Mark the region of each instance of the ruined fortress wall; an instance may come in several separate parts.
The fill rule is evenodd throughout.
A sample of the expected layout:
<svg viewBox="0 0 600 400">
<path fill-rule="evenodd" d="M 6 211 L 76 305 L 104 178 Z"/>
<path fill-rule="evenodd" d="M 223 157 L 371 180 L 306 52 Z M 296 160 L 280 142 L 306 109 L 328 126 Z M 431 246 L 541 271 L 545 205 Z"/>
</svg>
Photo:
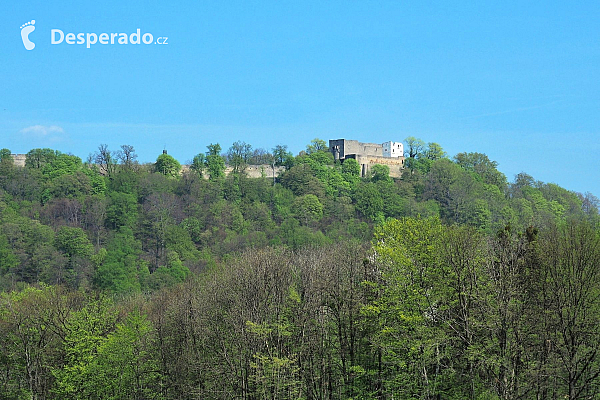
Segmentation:
<svg viewBox="0 0 600 400">
<path fill-rule="evenodd" d="M 248 177 L 253 178 L 259 178 L 263 177 L 263 172 L 265 177 L 269 178 L 273 178 L 273 172 L 276 177 L 286 169 L 282 166 L 276 166 L 274 171 L 270 165 L 265 164 L 263 165 L 250 165 L 246 168 L 245 172 Z M 227 175 L 233 169 L 229 168 L 226 171 Z"/>
<path fill-rule="evenodd" d="M 276 166 L 274 171 L 271 165 L 265 164 L 263 165 L 248 165 L 244 172 L 248 177 L 253 178 L 259 178 L 263 177 L 269 178 L 273 178 L 273 172 L 276 178 L 278 176 L 286 169 L 282 166 Z M 189 171 L 189 165 L 182 165 L 181 173 Z M 225 170 L 225 174 L 228 175 L 233 171 L 233 168 L 228 166 Z M 205 177 L 208 177 L 207 173 L 205 172 Z"/>
<path fill-rule="evenodd" d="M 404 167 L 404 157 L 391 158 L 375 156 L 357 156 L 356 159 L 361 167 L 361 176 L 365 177 L 369 173 L 372 166 L 376 164 L 383 165 L 387 165 L 390 170 L 390 176 L 396 178 L 400 178 L 402 174 L 402 170 Z"/>
<path fill-rule="evenodd" d="M 355 154 L 360 154 L 364 156 L 368 156 L 383 157 L 383 153 L 382 146 L 381 144 L 367 143 L 363 143 L 359 142 L 359 146 L 361 147 L 361 151 Z"/>
<path fill-rule="evenodd" d="M 25 154 L 11 154 L 11 157 L 12 155 L 14 161 L 14 165 L 19 167 L 23 167 L 25 166 L 26 156 Z"/>
<path fill-rule="evenodd" d="M 365 156 L 383 156 L 382 145 L 373 143 L 363 143 L 356 140 L 337 139 L 337 140 L 329 140 L 329 147 L 331 152 L 336 156 L 335 150 L 339 150 L 339 159 L 344 159 L 350 155 Z"/>
<path fill-rule="evenodd" d="M 345 157 L 345 144 L 346 140 L 344 139 L 338 139 L 336 140 L 329 140 L 329 149 L 336 159 L 344 159 Z"/>
<path fill-rule="evenodd" d="M 346 140 L 344 144 L 344 152 L 346 155 L 353 154 L 364 156 L 383 156 L 382 148 L 382 144 L 369 143 L 365 143 L 359 142 L 355 140 Z"/>
<path fill-rule="evenodd" d="M 268 178 L 273 178 L 273 174 L 276 177 L 286 169 L 282 166 L 276 166 L 274 171 L 271 165 L 266 164 L 262 165 L 250 165 L 246 168 L 245 172 L 248 177 L 255 178 L 267 177 Z M 26 154 L 12 154 L 15 166 L 21 167 L 25 166 Z M 182 165 L 181 173 L 189 171 L 189 165 Z M 233 168 L 228 166 L 225 171 L 226 175 L 232 172 Z"/>
</svg>

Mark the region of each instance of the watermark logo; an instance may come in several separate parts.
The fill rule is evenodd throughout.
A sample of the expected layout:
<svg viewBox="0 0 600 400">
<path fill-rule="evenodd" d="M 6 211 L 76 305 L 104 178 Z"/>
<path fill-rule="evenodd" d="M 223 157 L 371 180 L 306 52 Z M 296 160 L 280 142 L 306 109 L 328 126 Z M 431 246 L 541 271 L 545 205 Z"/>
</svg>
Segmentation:
<svg viewBox="0 0 600 400">
<path fill-rule="evenodd" d="M 153 44 L 165 45 L 168 44 L 168 37 L 158 37 L 155 41 L 153 33 L 142 33 L 139 28 L 134 32 L 129 34 L 125 33 L 87 33 L 83 32 L 77 33 L 65 33 L 59 29 L 51 29 L 51 45 L 57 45 L 63 43 L 70 45 L 80 45 L 85 44 L 88 49 L 93 45 L 97 44 L 106 45 L 115 45 L 140 44 L 142 43 L 146 45 Z"/>
<path fill-rule="evenodd" d="M 151 33 L 147 32 L 142 32 L 139 28 L 134 32 L 125 33 L 123 32 L 105 32 L 101 33 L 85 32 L 74 33 L 70 32 L 65 33 L 60 29 L 50 29 L 50 45 L 57 45 L 63 44 L 70 45 L 84 45 L 88 49 L 95 44 L 106 45 L 124 45 L 131 44 L 135 45 L 143 44 L 148 45 L 152 44 L 159 45 L 168 45 L 168 37 L 164 36 L 157 37 Z M 35 44 L 30 40 L 29 36 L 35 29 L 35 20 L 32 20 L 20 26 L 23 44 L 27 51 L 35 49 Z"/>
<path fill-rule="evenodd" d="M 24 24 L 20 27 L 21 31 L 21 36 L 23 43 L 24 47 L 28 50 L 33 50 L 35 47 L 35 43 L 32 42 L 29 38 L 29 34 L 33 32 L 35 29 L 35 20 L 31 20 L 31 21 Z"/>
</svg>

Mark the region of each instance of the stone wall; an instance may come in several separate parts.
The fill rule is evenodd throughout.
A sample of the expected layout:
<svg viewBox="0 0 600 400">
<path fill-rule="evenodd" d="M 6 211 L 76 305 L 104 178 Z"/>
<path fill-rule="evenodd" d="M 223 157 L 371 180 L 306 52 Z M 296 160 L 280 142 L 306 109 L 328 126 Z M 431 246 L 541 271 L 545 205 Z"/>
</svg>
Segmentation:
<svg viewBox="0 0 600 400">
<path fill-rule="evenodd" d="M 264 177 L 269 178 L 273 178 L 273 172 L 276 178 L 278 176 L 286 169 L 282 166 L 276 166 L 274 171 L 271 165 L 265 164 L 263 165 L 248 165 L 244 172 L 248 177 L 253 178 L 259 178 Z M 182 165 L 182 173 L 189 171 L 189 165 Z M 226 167 L 225 174 L 228 175 L 233 171 L 233 167 Z M 205 177 L 209 176 L 208 175 L 205 170 Z"/>
<path fill-rule="evenodd" d="M 263 165 L 250 165 L 246 168 L 245 172 L 247 176 L 253 178 L 257 178 L 263 177 L 272 178 L 274 173 L 276 178 L 278 175 L 286 169 L 282 166 L 276 166 L 274 171 L 271 165 L 265 164 Z M 10 154 L 13 158 L 15 166 L 21 167 L 25 166 L 26 154 Z M 234 169 L 231 167 L 226 167 L 225 171 L 226 175 L 230 174 Z M 189 170 L 189 165 L 182 165 L 182 173 Z"/>
<path fill-rule="evenodd" d="M 383 156 L 382 145 L 373 143 L 363 143 L 356 140 L 336 139 L 338 140 L 329 140 L 329 146 L 330 152 L 334 153 L 334 158 L 339 159 L 343 159 L 350 155 L 360 155 Z M 335 156 L 337 151 L 340 156 Z"/>
<path fill-rule="evenodd" d="M 275 166 L 274 172 L 270 165 L 266 164 L 262 165 L 250 165 L 246 168 L 245 172 L 248 177 L 255 178 L 259 178 L 263 176 L 263 172 L 265 177 L 269 178 L 273 178 L 273 173 L 274 173 L 276 177 L 286 169 L 282 166 Z M 233 169 L 229 167 L 226 171 L 227 175 Z"/>
<path fill-rule="evenodd" d="M 23 167 L 25 166 L 26 154 L 14 154 L 10 155 L 12 156 L 14 161 L 14 165 L 19 167 Z"/>
<path fill-rule="evenodd" d="M 356 159 L 361 167 L 361 176 L 366 177 L 370 172 L 372 166 L 377 164 L 380 165 L 387 165 L 390 170 L 390 176 L 394 178 L 400 178 L 404 167 L 404 157 L 393 158 L 370 156 L 357 156 Z"/>
</svg>

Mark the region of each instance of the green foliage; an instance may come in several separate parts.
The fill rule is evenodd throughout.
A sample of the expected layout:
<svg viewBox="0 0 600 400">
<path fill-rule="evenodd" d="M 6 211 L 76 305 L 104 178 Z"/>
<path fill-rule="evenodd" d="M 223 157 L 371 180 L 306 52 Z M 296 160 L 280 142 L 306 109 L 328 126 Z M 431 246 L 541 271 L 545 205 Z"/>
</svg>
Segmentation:
<svg viewBox="0 0 600 400">
<path fill-rule="evenodd" d="M 282 248 L 253 248 L 216 262 L 209 252 L 201 256 L 211 266 L 197 277 L 190 277 L 175 251 L 168 252 L 167 261 L 148 278 L 153 295 L 108 296 L 43 286 L 0 294 L 0 381 L 3 398 L 120 399 L 141 398 L 212 398 L 385 398 L 434 399 L 595 398 L 600 392 L 598 372 L 600 341 L 600 268 L 600 237 L 596 227 L 584 220 L 565 219 L 557 226 L 516 231 L 508 225 L 492 236 L 465 224 L 444 225 L 439 218 L 415 218 L 389 219 L 376 227 L 370 251 L 363 244 L 323 239 L 319 248 L 319 234 L 290 217 L 284 221 L 277 235 L 293 251 Z M 110 239 L 107 252 L 98 251 L 98 265 L 126 260 L 128 248 L 138 247 L 130 230 Z M 356 222 L 356 230 L 369 230 L 364 222 Z M 111 260 L 111 253 L 125 255 Z"/>
<path fill-rule="evenodd" d="M 14 269 L 19 265 L 19 261 L 13 252 L 9 244 L 7 239 L 5 235 L 0 235 L 0 274 L 4 275 L 10 272 Z"/>
<path fill-rule="evenodd" d="M 88 268 L 90 265 L 94 250 L 85 232 L 82 228 L 63 226 L 57 231 L 55 239 L 55 247 L 67 258 L 68 262 L 64 271 L 61 271 L 58 277 L 58 283 L 64 282 L 76 287 L 87 287 L 92 274 Z"/>
<path fill-rule="evenodd" d="M 176 252 L 183 261 L 196 261 L 198 257 L 198 250 L 194 244 L 190 235 L 189 231 L 184 228 L 184 226 L 171 225 L 166 229 L 165 239 L 167 248 Z M 188 220 L 188 227 L 190 227 L 192 221 Z"/>
<path fill-rule="evenodd" d="M 8 177 L 13 175 L 14 170 L 14 162 L 13 158 L 9 149 L 3 148 L 5 149 L 0 149 L 0 176 Z"/>
<path fill-rule="evenodd" d="M 201 176 L 203 176 L 203 172 L 206 167 L 206 159 L 204 154 L 200 153 L 195 156 L 194 156 L 191 166 L 190 164 L 190 168 L 193 172 L 194 171 L 200 175 Z"/>
<path fill-rule="evenodd" d="M 238 173 L 243 172 L 247 166 L 250 159 L 252 155 L 252 147 L 251 145 L 241 141 L 236 141 L 229 149 L 227 153 L 227 157 L 229 165 L 233 166 L 233 172 Z"/>
<path fill-rule="evenodd" d="M 449 160 L 439 145 L 414 139 L 407 148 L 407 170 L 399 180 L 390 178 L 385 167 L 373 167 L 373 177 L 361 178 L 359 165 L 352 159 L 337 164 L 320 141 L 294 159 L 284 146 L 276 146 L 272 162 L 287 167 L 277 180 L 251 178 L 238 173 L 225 177 L 220 145 L 210 145 L 191 171 L 176 179 L 154 172 L 154 164 L 137 165 L 129 145 L 116 155 L 101 145 L 104 166 L 82 164 L 78 158 L 48 149 L 32 149 L 25 168 L 11 166 L 0 178 L 0 289 L 0 338 L 0 398 L 288 398 L 354 399 L 413 398 L 431 399 L 594 398 L 599 395 L 598 268 L 598 199 L 591 194 L 577 194 L 520 173 L 508 186 L 487 156 L 475 153 L 461 154 L 456 163 Z M 270 160 L 260 149 L 252 154 L 252 160 Z M 216 161 L 216 172 L 210 172 L 209 160 Z M 211 180 L 199 176 L 208 170 Z"/>
<path fill-rule="evenodd" d="M 232 202 L 237 203 L 241 200 L 242 195 L 240 187 L 240 177 L 238 173 L 232 174 L 227 177 L 224 183 L 223 192 L 225 199 Z"/>
<path fill-rule="evenodd" d="M 451 398 L 470 398 L 468 385 L 461 384 L 462 366 L 451 345 L 455 331 L 445 329 L 449 325 L 455 329 L 463 329 L 457 322 L 451 319 L 455 299 L 460 302 L 462 296 L 469 296 L 460 280 L 471 271 L 453 268 L 453 264 L 444 262 L 443 258 L 447 251 L 466 250 L 470 247 L 453 248 L 454 241 L 474 237 L 469 231 L 456 232 L 452 229 L 445 229 L 437 218 L 421 219 L 405 218 L 401 220 L 391 220 L 376 230 L 374 242 L 374 251 L 381 270 L 383 282 L 377 289 L 379 294 L 376 300 L 364 309 L 364 313 L 376 321 L 377 330 L 374 337 L 375 343 L 381 348 L 384 364 L 389 370 L 384 372 L 384 383 L 386 391 L 400 397 L 412 398 L 441 396 Z M 470 257 L 481 257 L 480 253 L 470 253 Z M 470 261 L 476 266 L 477 262 L 475 258 Z M 465 302 L 471 297 L 464 297 Z M 476 381 L 471 377 L 471 384 Z"/>
<path fill-rule="evenodd" d="M 181 261 L 177 253 L 173 251 L 169 251 L 167 255 L 167 263 L 165 266 L 161 266 L 152 273 L 148 279 L 148 287 L 155 290 L 165 287 L 168 287 L 184 281 L 189 276 L 190 272 L 189 268 L 185 267 Z"/>
<path fill-rule="evenodd" d="M 9 399 L 51 398 L 51 393 L 54 383 L 52 370 L 61 366 L 64 345 L 65 319 L 76 310 L 82 298 L 77 292 L 66 292 L 62 287 L 49 287 L 42 285 L 36 288 L 25 286 L 20 290 L 0 294 L 0 363 L 3 373 L 0 377 L 1 397 Z"/>
<path fill-rule="evenodd" d="M 55 160 L 57 156 L 62 154 L 58 151 L 47 148 L 39 149 L 41 148 L 37 148 L 29 151 L 26 156 L 25 166 L 29 168 L 38 169 L 42 169 L 46 165 L 51 163 Z"/>
<path fill-rule="evenodd" d="M 97 268 L 95 276 L 95 283 L 97 287 L 115 293 L 128 293 L 139 292 L 149 273 L 146 263 L 140 260 L 141 250 L 141 244 L 134 238 L 133 233 L 128 227 L 123 227 L 115 235 L 108 244 L 106 248 L 107 252 L 100 266 Z"/>
<path fill-rule="evenodd" d="M 361 172 L 360 170 L 360 166 L 356 160 L 354 159 L 346 159 L 342 164 L 342 173 L 351 176 L 355 177 L 359 177 Z"/>
<path fill-rule="evenodd" d="M 430 142 L 429 144 L 428 142 L 428 147 L 425 151 L 424 157 L 428 159 L 433 161 L 447 157 L 447 154 L 439 144 L 434 142 Z"/>
<path fill-rule="evenodd" d="M 311 194 L 307 194 L 296 199 L 292 207 L 293 211 L 299 220 L 303 221 L 307 226 L 312 222 L 317 222 L 322 218 L 323 214 L 323 206 L 319 200 L 315 195 Z"/>
<path fill-rule="evenodd" d="M 380 216 L 383 217 L 384 201 L 380 191 L 374 183 L 366 183 L 358 186 L 354 195 L 357 210 L 368 219 L 377 220 Z"/>
<path fill-rule="evenodd" d="M 284 244 L 293 249 L 301 249 L 307 246 L 313 245 L 318 246 L 323 245 L 330 242 L 321 231 L 314 232 L 308 226 L 301 226 L 298 220 L 294 218 L 287 218 L 281 223 L 277 238 L 281 240 L 280 244 Z"/>
<path fill-rule="evenodd" d="M 55 242 L 57 248 L 66 254 L 70 258 L 77 256 L 84 257 L 90 257 L 93 253 L 93 248 L 84 230 L 80 228 L 62 226 L 56 234 Z"/>
<path fill-rule="evenodd" d="M 225 162 L 224 158 L 220 154 L 221 150 L 221 146 L 217 143 L 218 144 L 211 144 L 207 146 L 208 149 L 205 160 L 207 170 L 209 174 L 209 179 L 212 181 L 218 181 L 222 180 L 225 176 Z"/>
<path fill-rule="evenodd" d="M 165 153 L 159 155 L 154 166 L 155 171 L 167 176 L 174 177 L 178 177 L 181 169 L 180 163 L 171 156 Z"/>
<path fill-rule="evenodd" d="M 287 150 L 287 145 L 278 145 L 272 149 L 273 155 L 274 157 L 275 165 L 280 166 L 285 166 L 288 170 L 293 166 L 294 162 L 294 158 L 292 153 Z"/>
<path fill-rule="evenodd" d="M 76 171 L 76 173 L 60 175 L 51 182 L 47 190 L 51 197 L 56 198 L 81 198 L 92 193 L 92 187 L 90 177 L 82 171 Z"/>
<path fill-rule="evenodd" d="M 425 174 L 429 172 L 434 161 L 444 159 L 447 155 L 440 145 L 436 143 L 428 143 L 427 147 L 426 149 L 423 142 L 416 138 L 412 143 L 412 151 L 409 147 L 408 154 L 414 154 L 414 157 L 407 158 L 405 163 L 407 168 L 414 172 L 415 170 Z"/>
<path fill-rule="evenodd" d="M 415 159 L 422 155 L 425 149 L 425 144 L 423 140 L 410 136 L 404 139 L 406 145 L 405 154 L 407 158 Z"/>
<path fill-rule="evenodd" d="M 297 197 L 309 193 L 317 195 L 321 194 L 324 190 L 322 183 L 314 175 L 313 169 L 311 167 L 309 163 L 302 163 L 294 166 L 283 174 L 280 177 L 281 184 L 286 188 L 290 189 Z"/>
<path fill-rule="evenodd" d="M 293 335 L 293 326 L 283 318 L 275 323 L 269 323 L 257 324 L 250 321 L 246 322 L 249 332 L 256 336 L 259 341 L 275 344 L 275 346 L 253 354 L 253 360 L 250 364 L 252 371 L 251 378 L 256 386 L 256 391 L 262 398 L 276 398 L 280 397 L 289 398 L 297 398 L 301 392 L 300 390 L 301 384 L 297 362 L 294 355 L 290 356 L 281 351 L 283 346 L 277 346 L 277 344 L 286 341 L 289 337 Z"/>
<path fill-rule="evenodd" d="M 391 182 L 391 179 L 389 175 L 390 172 L 389 167 L 390 166 L 377 164 L 372 166 L 371 171 L 371 181 L 374 182 L 384 181 Z"/>
<path fill-rule="evenodd" d="M 307 153 L 307 155 L 308 159 L 320 166 L 329 165 L 333 165 L 334 161 L 332 153 L 325 151 L 316 151 L 318 152 Z"/>
<path fill-rule="evenodd" d="M 117 324 L 113 333 L 109 334 L 106 339 L 98 348 L 98 355 L 89 369 L 94 372 L 93 383 L 96 388 L 95 398 L 104 399 L 158 399 L 162 398 L 158 388 L 162 378 L 158 370 L 158 361 L 155 356 L 155 343 L 152 326 L 145 316 L 134 312 L 129 315 L 124 323 Z"/>
<path fill-rule="evenodd" d="M 145 398 L 149 399 L 162 398 L 158 389 L 161 377 L 157 371 L 158 364 L 154 354 L 154 346 L 153 327 L 146 317 L 137 312 L 130 313 L 124 322 L 118 324 L 116 314 L 110 302 L 103 298 L 91 302 L 81 311 L 73 313 L 67 324 L 68 333 L 65 339 L 67 346 L 65 367 L 55 370 L 57 381 L 55 394 L 64 399 L 138 399 Z"/>
<path fill-rule="evenodd" d="M 106 220 L 109 225 L 115 229 L 126 226 L 133 227 L 133 226 L 137 219 L 138 213 L 137 197 L 133 194 L 117 192 L 111 192 L 109 195 L 109 203 L 106 210 Z"/>
<path fill-rule="evenodd" d="M 12 155 L 11 157 L 12 152 L 8 149 L 6 148 L 2 148 L 4 149 L 0 149 L 0 163 L 5 162 L 3 163 L 11 162 L 12 160 Z"/>
<path fill-rule="evenodd" d="M 220 155 L 222 149 L 219 143 L 213 144 L 212 143 L 207 146 L 207 150 L 206 154 L 207 156 L 211 156 Z"/>
<path fill-rule="evenodd" d="M 328 148 L 328 147 L 327 143 L 323 140 L 318 138 L 314 138 L 316 139 L 311 140 L 310 144 L 306 146 L 306 154 L 310 155 L 319 152 L 327 152 Z"/>
<path fill-rule="evenodd" d="M 82 162 L 80 158 L 76 156 L 72 155 L 64 154 L 59 154 L 42 167 L 42 172 L 44 176 L 51 180 L 53 180 L 61 176 L 69 174 L 74 174 L 78 171 L 82 169 Z"/>
<path fill-rule="evenodd" d="M 503 191 L 506 187 L 507 183 L 505 175 L 500 172 L 496 169 L 498 163 L 494 161 L 490 161 L 486 154 L 479 153 L 459 153 L 454 158 L 457 164 L 469 171 L 472 171 L 478 174 L 484 181 L 486 183 L 494 185 L 498 187 Z"/>
<path fill-rule="evenodd" d="M 54 391 L 57 396 L 64 399 L 77 399 L 81 398 L 96 399 L 102 399 L 103 386 L 108 383 L 98 379 L 97 359 L 99 350 L 106 341 L 108 334 L 114 330 L 117 319 L 116 311 L 108 298 L 103 297 L 97 300 L 89 302 L 82 310 L 73 313 L 66 326 L 67 333 L 65 339 L 66 361 L 64 367 L 55 370 L 56 384 Z"/>
<path fill-rule="evenodd" d="M 82 173 L 89 179 L 90 189 L 90 195 L 100 195 L 106 193 L 106 182 L 97 169 L 89 167 L 87 168 L 83 168 Z"/>
<path fill-rule="evenodd" d="M 20 281 L 31 283 L 42 281 L 49 283 L 56 283 L 62 280 L 54 279 L 61 275 L 61 271 L 67 264 L 65 260 L 54 247 L 54 239 L 55 235 L 51 228 L 42 224 L 38 221 L 31 220 L 27 218 L 15 216 L 9 218 L 8 213 L 3 212 L 4 220 L 2 224 L 4 235 L 0 234 L 0 242 L 4 242 L 2 237 L 6 238 L 6 245 L 1 245 L 3 256 L 3 263 L 5 267 L 13 267 L 5 271 L 5 284 L 12 280 L 11 286 Z M 15 256 L 18 264 L 14 264 L 15 260 Z"/>
<path fill-rule="evenodd" d="M 115 155 L 120 162 L 123 168 L 120 170 L 130 171 L 137 166 L 137 160 L 138 156 L 135 152 L 134 146 L 130 145 L 120 145 L 121 150 L 117 151 Z"/>
</svg>

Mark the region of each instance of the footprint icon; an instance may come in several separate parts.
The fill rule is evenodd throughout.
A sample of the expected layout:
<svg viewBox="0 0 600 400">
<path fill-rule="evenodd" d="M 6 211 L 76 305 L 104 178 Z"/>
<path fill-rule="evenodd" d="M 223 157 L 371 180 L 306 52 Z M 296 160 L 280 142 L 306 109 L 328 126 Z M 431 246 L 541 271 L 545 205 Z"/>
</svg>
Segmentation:
<svg viewBox="0 0 600 400">
<path fill-rule="evenodd" d="M 21 35 L 23 43 L 26 49 L 26 50 L 30 50 L 34 49 L 35 45 L 36 44 L 29 40 L 29 34 L 35 30 L 35 20 L 26 23 L 21 26 Z"/>
</svg>

